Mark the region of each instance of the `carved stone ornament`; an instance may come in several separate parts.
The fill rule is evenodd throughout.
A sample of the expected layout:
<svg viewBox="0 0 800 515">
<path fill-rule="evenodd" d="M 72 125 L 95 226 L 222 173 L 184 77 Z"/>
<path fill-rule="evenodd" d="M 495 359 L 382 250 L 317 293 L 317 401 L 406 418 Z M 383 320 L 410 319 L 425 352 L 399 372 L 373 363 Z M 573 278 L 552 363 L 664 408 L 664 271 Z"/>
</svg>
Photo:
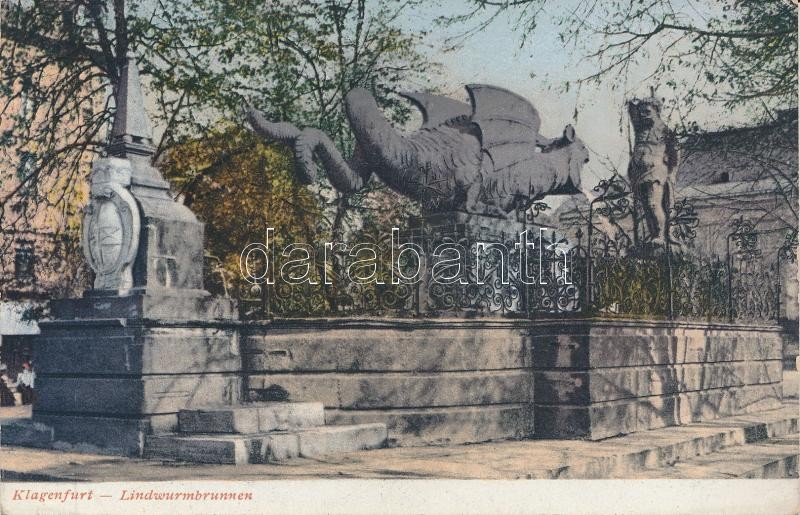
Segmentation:
<svg viewBox="0 0 800 515">
<path fill-rule="evenodd" d="M 131 165 L 128 160 L 116 158 L 105 158 L 94 162 L 91 180 L 91 200 L 84 212 L 82 246 L 85 258 L 96 274 L 94 285 L 94 290 L 126 290 L 132 287 L 132 265 L 138 249 L 140 229 L 140 217 L 136 202 L 128 189 L 131 179 Z"/>
</svg>

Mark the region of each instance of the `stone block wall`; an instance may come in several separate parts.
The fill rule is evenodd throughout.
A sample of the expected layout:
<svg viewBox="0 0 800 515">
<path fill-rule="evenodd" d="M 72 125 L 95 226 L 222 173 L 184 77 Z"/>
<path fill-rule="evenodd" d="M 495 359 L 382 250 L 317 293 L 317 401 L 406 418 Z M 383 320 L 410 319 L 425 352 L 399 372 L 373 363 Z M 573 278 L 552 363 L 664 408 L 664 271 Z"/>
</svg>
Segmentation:
<svg viewBox="0 0 800 515">
<path fill-rule="evenodd" d="M 205 306 L 193 322 L 176 318 L 155 320 L 148 315 L 168 311 L 181 315 L 185 306 L 162 299 L 152 305 L 134 302 L 134 307 L 107 306 L 104 300 L 85 299 L 54 306 L 60 319 L 43 323 L 35 347 L 38 398 L 33 419 L 52 429 L 55 442 L 89 444 L 105 452 L 140 455 L 145 435 L 175 431 L 178 410 L 233 405 L 247 400 L 323 402 L 326 424 L 386 423 L 390 444 L 406 446 L 477 442 L 513 438 L 581 438 L 595 440 L 638 431 L 775 408 L 781 406 L 782 340 L 779 327 L 619 320 L 413 319 L 353 319 L 279 320 L 257 324 L 212 319 L 211 314 L 228 310 L 225 306 Z M 103 317 L 103 309 L 111 309 L 132 315 L 128 318 Z"/>
<path fill-rule="evenodd" d="M 54 306 L 59 319 L 40 323 L 41 331 L 35 343 L 37 401 L 34 406 L 33 420 L 52 428 L 55 442 L 67 447 L 72 444 L 90 445 L 103 452 L 136 456 L 141 454 L 145 434 L 176 431 L 178 410 L 235 404 L 241 401 L 241 362 L 237 324 L 231 321 L 165 319 L 158 321 L 140 315 L 132 318 L 72 317 L 81 299 Z M 162 298 L 161 307 L 169 302 Z"/>
<path fill-rule="evenodd" d="M 384 422 L 388 426 L 390 442 L 401 445 L 418 445 L 475 442 L 501 438 L 524 438 L 533 433 L 532 407 L 534 384 L 530 369 L 530 354 L 525 350 L 527 323 L 502 320 L 285 320 L 263 325 L 242 326 L 241 343 L 246 373 L 246 388 L 254 400 L 322 401 L 326 409 L 326 423 L 338 424 Z"/>
<path fill-rule="evenodd" d="M 374 320 L 341 319 L 335 320 L 286 320 L 242 326 L 241 339 L 246 391 L 252 400 L 323 401 L 327 424 L 386 422 L 390 438 L 397 445 L 420 445 L 474 442 L 507 438 L 582 438 L 596 440 L 627 433 L 779 407 L 781 403 L 781 339 L 779 327 L 619 320 L 538 320 L 482 319 Z"/>
<path fill-rule="evenodd" d="M 779 328 L 720 324 L 610 320 L 580 320 L 567 323 L 556 321 L 536 322 L 531 329 L 532 372 L 535 379 L 535 435 L 541 438 L 585 438 L 595 440 L 632 432 L 713 419 L 718 417 L 775 408 L 781 405 L 782 341 Z"/>
</svg>

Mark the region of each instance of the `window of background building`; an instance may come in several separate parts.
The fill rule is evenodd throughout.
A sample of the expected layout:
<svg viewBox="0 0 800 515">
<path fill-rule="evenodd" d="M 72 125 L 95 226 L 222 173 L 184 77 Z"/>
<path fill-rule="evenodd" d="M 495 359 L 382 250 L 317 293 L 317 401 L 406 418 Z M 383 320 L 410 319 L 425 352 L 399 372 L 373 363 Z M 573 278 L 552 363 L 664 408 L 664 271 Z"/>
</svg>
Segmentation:
<svg viewBox="0 0 800 515">
<path fill-rule="evenodd" d="M 34 277 L 34 268 L 35 256 L 33 246 L 33 244 L 29 242 L 21 242 L 17 248 L 16 247 L 14 264 L 15 278 L 19 280 L 32 280 Z"/>
</svg>

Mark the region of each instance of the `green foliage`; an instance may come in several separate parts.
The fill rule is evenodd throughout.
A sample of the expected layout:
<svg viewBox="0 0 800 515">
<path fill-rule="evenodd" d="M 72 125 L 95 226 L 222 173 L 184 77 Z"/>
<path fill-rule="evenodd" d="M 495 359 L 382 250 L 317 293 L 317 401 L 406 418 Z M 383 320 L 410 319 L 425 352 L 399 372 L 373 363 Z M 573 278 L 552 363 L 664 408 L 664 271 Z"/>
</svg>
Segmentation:
<svg viewBox="0 0 800 515">
<path fill-rule="evenodd" d="M 3 3 L 0 37 L 0 229 L 62 231 L 76 241 L 81 205 L 85 203 L 90 162 L 104 150 L 114 113 L 114 95 L 125 55 L 132 50 L 137 58 L 155 131 L 156 160 L 171 183 L 206 224 L 207 251 L 220 259 L 235 290 L 238 285 L 238 255 L 249 242 L 262 240 L 266 226 L 288 241 L 317 241 L 349 226 L 370 225 L 379 218 L 408 210 L 379 184 L 349 198 L 338 198 L 323 178 L 309 189 L 294 180 L 289 149 L 265 145 L 242 127 L 244 107 L 253 106 L 278 119 L 319 127 L 329 133 L 346 154 L 352 144 L 342 98 L 355 85 L 369 88 L 392 120 L 402 124 L 409 116 L 408 106 L 395 95 L 399 90 L 422 85 L 432 67 L 417 50 L 424 34 L 406 34 L 393 23 L 404 10 L 413 8 L 419 0 L 337 0 L 88 0 L 84 2 L 16 2 Z M 13 239 L 0 242 L 0 254 Z"/>
<path fill-rule="evenodd" d="M 229 124 L 208 131 L 200 138 L 189 140 L 170 149 L 162 165 L 162 170 L 176 192 L 184 197 L 184 201 L 206 225 L 207 252 L 220 260 L 227 282 L 235 294 L 247 286 L 239 273 L 239 254 L 249 243 L 265 241 L 267 228 L 273 227 L 280 243 L 312 241 L 323 215 L 319 199 L 296 181 L 292 169 L 292 156 L 285 149 L 266 145 L 250 131 Z"/>
<path fill-rule="evenodd" d="M 157 161 L 170 149 L 210 132 L 220 118 L 242 123 L 244 106 L 251 105 L 272 116 L 302 125 L 316 125 L 330 134 L 346 151 L 351 139 L 344 116 L 343 94 L 355 85 L 369 87 L 394 121 L 403 122 L 409 109 L 393 95 L 399 89 L 424 79 L 431 67 L 418 51 L 420 36 L 405 34 L 393 24 L 398 14 L 419 2 L 379 0 L 367 6 L 365 0 L 283 0 L 266 2 L 259 0 L 91 0 L 79 3 L 19 2 L 4 6 L 0 55 L 2 137 L 0 141 L 0 214 L 0 228 L 23 227 L 44 207 L 77 213 L 75 206 L 82 203 L 85 195 L 82 189 L 91 159 L 101 152 L 114 111 L 112 96 L 126 52 L 136 52 L 150 102 L 149 111 L 157 130 Z M 25 155 L 36 155 L 19 180 L 13 176 Z M 21 216 L 10 216 L 12 204 Z"/>
</svg>

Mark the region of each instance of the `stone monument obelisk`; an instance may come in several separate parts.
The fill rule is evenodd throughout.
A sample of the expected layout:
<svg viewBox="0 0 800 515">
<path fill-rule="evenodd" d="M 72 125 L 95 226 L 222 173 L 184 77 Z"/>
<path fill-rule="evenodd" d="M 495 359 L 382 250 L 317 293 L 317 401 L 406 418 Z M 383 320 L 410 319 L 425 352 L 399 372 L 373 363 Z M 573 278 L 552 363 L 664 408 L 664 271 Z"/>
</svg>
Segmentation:
<svg viewBox="0 0 800 515">
<path fill-rule="evenodd" d="M 140 456 L 146 435 L 175 431 L 179 409 L 233 405 L 241 400 L 241 362 L 235 328 L 237 315 L 233 300 L 213 297 L 203 288 L 203 225 L 187 207 L 174 200 L 167 183 L 151 162 L 155 151 L 134 56 L 129 55 L 122 71 L 108 156 L 95 161 L 91 177 L 91 197 L 84 216 L 83 251 L 96 275 L 93 286 L 82 298 L 51 301 L 52 320 L 40 322 L 41 333 L 35 344 L 38 399 L 33 410 L 33 419 L 51 431 L 52 441 L 66 448 L 77 444 L 112 453 Z"/>
</svg>

